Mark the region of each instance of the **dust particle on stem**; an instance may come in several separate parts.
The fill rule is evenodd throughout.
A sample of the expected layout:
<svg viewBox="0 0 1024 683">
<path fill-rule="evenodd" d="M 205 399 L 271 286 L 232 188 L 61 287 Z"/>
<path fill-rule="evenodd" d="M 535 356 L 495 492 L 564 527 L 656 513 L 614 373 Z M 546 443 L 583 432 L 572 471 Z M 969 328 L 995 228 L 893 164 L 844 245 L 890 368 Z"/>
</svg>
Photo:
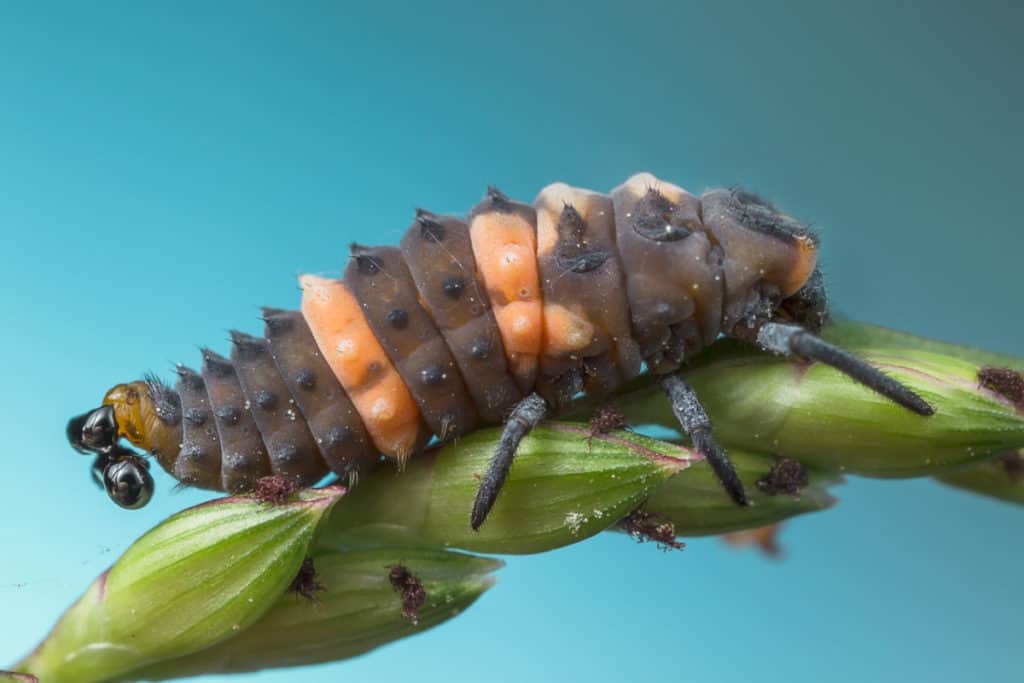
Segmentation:
<svg viewBox="0 0 1024 683">
<path fill-rule="evenodd" d="M 606 434 L 614 430 L 625 429 L 628 425 L 626 417 L 623 411 L 619 407 L 609 404 L 600 407 L 596 410 L 589 423 L 591 433 L 591 437 Z"/>
<path fill-rule="evenodd" d="M 282 505 L 287 502 L 289 498 L 297 489 L 297 485 L 292 481 L 280 475 L 271 475 L 259 479 L 256 483 L 256 487 L 253 495 L 259 501 L 267 504 L 276 505 Z"/>
<path fill-rule="evenodd" d="M 674 524 L 655 515 L 642 510 L 635 510 L 626 517 L 620 524 L 621 528 L 640 543 L 651 541 L 656 542 L 659 548 L 666 551 L 671 550 L 682 550 L 685 546 L 684 542 L 677 541 Z"/>
<path fill-rule="evenodd" d="M 979 369 L 977 374 L 979 385 L 1000 395 L 1011 401 L 1020 407 L 1024 407 L 1024 376 L 1018 371 L 1008 368 L 987 366 Z"/>
<path fill-rule="evenodd" d="M 389 567 L 389 573 L 388 577 L 393 589 L 401 595 L 402 605 L 402 614 L 414 625 L 418 624 L 419 611 L 425 603 L 427 595 L 419 578 L 410 572 L 408 568 L 401 564 L 396 564 Z"/>
<path fill-rule="evenodd" d="M 1005 454 L 999 458 L 998 462 L 1001 465 L 1009 480 L 1014 483 L 1019 483 L 1024 481 L 1024 458 L 1019 451 L 1016 451 Z"/>
<path fill-rule="evenodd" d="M 778 459 L 767 474 L 756 482 L 757 488 L 767 495 L 777 495 L 781 493 L 793 496 L 797 496 L 808 483 L 806 468 L 797 460 L 783 457 Z"/>
<path fill-rule="evenodd" d="M 318 580 L 312 557 L 306 557 L 303 562 L 296 576 L 289 587 L 289 592 L 295 593 L 303 597 L 312 602 L 316 602 L 316 592 L 325 591 L 325 586 L 321 584 Z"/>
</svg>

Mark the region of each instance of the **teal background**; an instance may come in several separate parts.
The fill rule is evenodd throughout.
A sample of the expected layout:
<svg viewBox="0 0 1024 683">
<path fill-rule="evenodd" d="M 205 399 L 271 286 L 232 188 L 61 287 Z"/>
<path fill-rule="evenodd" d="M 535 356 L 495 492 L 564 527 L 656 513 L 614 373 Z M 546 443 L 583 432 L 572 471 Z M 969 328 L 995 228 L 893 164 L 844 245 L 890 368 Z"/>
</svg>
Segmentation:
<svg viewBox="0 0 1024 683">
<path fill-rule="evenodd" d="M 467 210 L 490 182 L 525 200 L 555 179 L 606 190 L 640 169 L 695 189 L 741 182 L 819 226 L 834 306 L 852 317 L 1005 352 L 1021 353 L 1021 93 L 1020 4 L 992 2 L 751 3 L 719 1 L 711 3 L 359 3 L 0 3 L 0 273 L 4 500 L 0 542 L 0 664 L 11 663 L 34 646 L 65 607 L 131 540 L 171 512 L 205 498 L 196 491 L 170 494 L 171 480 L 160 474 L 156 501 L 138 514 L 115 509 L 88 479 L 88 461 L 66 447 L 66 417 L 95 406 L 108 386 L 152 369 L 167 375 L 173 361 L 197 362 L 200 343 L 226 350 L 227 328 L 258 331 L 258 305 L 297 306 L 299 272 L 338 273 L 349 241 L 396 242 L 416 205 L 443 212 Z M 839 508 L 791 523 L 782 536 L 789 555 L 779 563 L 705 539 L 669 555 L 613 534 L 544 556 L 513 559 L 481 602 L 452 623 L 358 659 L 305 670 L 304 681 L 490 680 L 897 681 L 1020 681 L 1021 510 L 929 483 L 856 481 L 838 490 Z M 280 670 L 235 680 L 287 681 L 296 674 Z"/>
</svg>

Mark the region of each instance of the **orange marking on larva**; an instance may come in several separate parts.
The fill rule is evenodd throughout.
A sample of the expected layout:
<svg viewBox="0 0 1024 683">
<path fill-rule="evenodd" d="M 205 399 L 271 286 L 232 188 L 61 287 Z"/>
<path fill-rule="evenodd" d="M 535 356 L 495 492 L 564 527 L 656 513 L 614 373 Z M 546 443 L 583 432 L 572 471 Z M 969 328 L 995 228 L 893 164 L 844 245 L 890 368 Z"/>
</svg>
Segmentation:
<svg viewBox="0 0 1024 683">
<path fill-rule="evenodd" d="M 553 357 L 583 350 L 593 342 L 595 328 L 593 324 L 575 312 L 561 305 L 549 304 L 544 306 L 544 354 Z"/>
<path fill-rule="evenodd" d="M 525 377 L 520 373 L 536 365 L 536 357 L 540 352 L 542 344 L 542 302 L 536 254 L 536 235 L 534 227 L 518 215 L 491 212 L 474 217 L 470 228 L 471 242 L 479 273 L 489 294 L 508 359 L 517 377 Z"/>
<path fill-rule="evenodd" d="M 815 269 L 817 257 L 817 249 L 813 241 L 806 237 L 797 237 L 796 242 L 797 253 L 794 264 L 781 286 L 783 296 L 790 296 L 799 290 L 807 281 Z"/>
<path fill-rule="evenodd" d="M 370 328 L 356 299 L 341 281 L 304 274 L 300 279 L 302 290 L 302 312 L 325 359 L 352 401 L 374 443 L 381 452 L 390 457 L 404 458 L 411 452 L 418 436 L 420 417 L 415 401 Z M 374 368 L 371 386 L 366 386 L 371 379 L 370 366 Z"/>
</svg>

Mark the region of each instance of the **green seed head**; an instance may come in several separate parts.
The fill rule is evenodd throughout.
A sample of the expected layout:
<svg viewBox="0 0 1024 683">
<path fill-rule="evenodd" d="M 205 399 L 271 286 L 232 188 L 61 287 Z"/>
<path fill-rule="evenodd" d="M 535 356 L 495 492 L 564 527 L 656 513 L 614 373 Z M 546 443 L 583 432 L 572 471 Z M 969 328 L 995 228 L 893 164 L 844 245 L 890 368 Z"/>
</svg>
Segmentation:
<svg viewBox="0 0 1024 683">
<path fill-rule="evenodd" d="M 353 657 L 395 640 L 426 630 L 462 613 L 495 582 L 489 574 L 502 566 L 501 561 L 440 550 L 386 549 L 323 553 L 315 558 L 317 580 L 324 588 L 313 601 L 295 594 L 286 594 L 255 624 L 237 636 L 201 652 L 175 660 L 170 660 L 136 673 L 145 680 L 160 680 L 203 674 L 244 672 L 277 667 L 301 666 Z M 406 612 L 401 592 L 396 591 L 391 575 L 394 567 L 401 566 L 418 585 L 423 600 L 412 619 Z"/>
<path fill-rule="evenodd" d="M 18 668 L 29 671 L 48 683 L 105 681 L 154 662 L 204 649 L 247 628 L 276 602 L 296 575 L 321 520 L 344 492 L 340 488 L 308 491 L 281 505 L 268 505 L 248 499 L 225 498 L 176 514 L 136 541 L 114 565 L 94 582 L 83 597 L 65 614 L 43 644 Z"/>
<path fill-rule="evenodd" d="M 718 440 L 728 448 L 787 455 L 812 467 L 879 477 L 929 476 L 1024 446 L 1024 411 L 1010 400 L 979 384 L 977 363 L 952 356 L 907 348 L 891 350 L 853 348 L 856 353 L 911 388 L 937 409 L 934 416 L 924 417 L 911 413 L 827 366 L 799 364 L 769 356 L 749 347 L 726 341 L 715 345 L 686 375 L 709 411 Z M 620 400 L 632 424 L 654 424 L 678 430 L 678 425 L 662 395 L 652 386 L 640 386 Z"/>
<path fill-rule="evenodd" d="M 1024 449 L 1004 454 L 984 463 L 971 465 L 939 476 L 939 481 L 954 487 L 1019 504 L 1024 504 Z"/>
<path fill-rule="evenodd" d="M 594 436 L 585 426 L 551 422 L 534 430 L 520 445 L 509 476 L 488 519 L 478 532 L 470 529 L 469 518 L 473 500 L 494 451 L 500 430 L 483 430 L 412 461 L 401 475 L 382 470 L 368 476 L 334 514 L 320 542 L 336 547 L 366 544 L 387 544 L 453 547 L 474 551 L 517 554 L 544 551 L 583 540 L 609 527 L 639 505 L 655 487 L 693 462 L 689 450 L 626 431 Z"/>
<path fill-rule="evenodd" d="M 708 464 L 702 460 L 670 479 L 655 490 L 641 509 L 657 519 L 672 523 L 677 537 L 713 535 L 770 525 L 794 516 L 831 507 L 836 500 L 826 491 L 828 487 L 839 482 L 840 478 L 834 475 L 806 469 L 794 461 L 785 461 L 769 456 L 732 450 L 729 457 L 742 481 L 751 503 L 748 507 L 738 507 L 725 492 Z M 793 473 L 794 469 L 803 474 L 802 480 Z"/>
</svg>

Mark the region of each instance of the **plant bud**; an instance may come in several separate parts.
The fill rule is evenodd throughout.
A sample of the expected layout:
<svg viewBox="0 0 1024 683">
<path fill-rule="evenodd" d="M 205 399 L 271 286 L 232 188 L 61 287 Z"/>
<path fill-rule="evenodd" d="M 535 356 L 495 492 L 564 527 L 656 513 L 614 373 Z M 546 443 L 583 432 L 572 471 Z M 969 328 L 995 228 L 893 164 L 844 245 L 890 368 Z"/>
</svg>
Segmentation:
<svg viewBox="0 0 1024 683">
<path fill-rule="evenodd" d="M 1024 505 L 1024 449 L 1004 454 L 984 463 L 974 464 L 939 476 L 938 480 L 950 486 L 1010 502 Z"/>
<path fill-rule="evenodd" d="M 324 553 L 315 557 L 316 580 L 323 588 L 313 600 L 294 594 L 285 594 L 258 622 L 235 637 L 187 657 L 167 661 L 134 673 L 143 680 L 162 680 L 202 674 L 221 674 L 254 671 L 267 668 L 303 666 L 353 657 L 406 636 L 422 632 L 461 613 L 495 583 L 489 574 L 502 566 L 501 561 L 442 550 L 384 549 Z M 422 603 L 410 619 L 401 593 L 396 592 L 391 576 L 399 566 L 421 593 Z"/>
<path fill-rule="evenodd" d="M 686 449 L 629 432 L 593 433 L 584 426 L 549 422 L 533 430 L 520 445 L 507 480 L 490 515 L 478 532 L 471 529 L 469 521 L 471 507 L 482 477 L 487 470 L 501 432 L 497 429 L 482 430 L 410 461 L 401 475 L 381 468 L 364 479 L 331 517 L 320 543 L 335 548 L 363 545 L 435 546 L 460 548 L 472 551 L 514 554 L 541 552 L 583 540 L 609 527 L 639 505 L 657 485 L 689 466 L 695 457 Z"/>
<path fill-rule="evenodd" d="M 288 503 L 270 505 L 243 498 L 221 498 L 174 515 L 137 540 L 112 567 L 94 582 L 82 598 L 67 611 L 38 649 L 16 668 L 31 672 L 47 683 L 90 683 L 116 679 L 137 668 L 204 649 L 244 630 L 275 604 L 297 574 L 321 520 L 345 491 L 339 487 L 302 492 Z"/>
<path fill-rule="evenodd" d="M 676 537 L 714 535 L 766 526 L 801 514 L 827 509 L 836 502 L 826 489 L 842 480 L 835 475 L 806 470 L 796 461 L 732 450 L 728 455 L 741 479 L 751 503 L 748 507 L 738 507 L 726 493 L 706 461 L 700 461 L 658 487 L 641 509 L 657 519 L 673 524 Z"/>
<path fill-rule="evenodd" d="M 722 341 L 703 355 L 686 375 L 712 418 L 716 437 L 726 448 L 780 454 L 800 460 L 807 466 L 877 477 L 929 476 L 1024 446 L 1024 412 L 1011 399 L 979 384 L 977 364 L 952 356 L 905 348 L 889 350 L 854 349 L 866 360 L 911 388 L 936 408 L 934 416 L 918 416 L 822 364 L 802 364 L 776 358 L 736 342 Z M 632 425 L 652 424 L 679 429 L 667 403 L 655 386 L 636 383 L 632 392 L 618 399 Z"/>
</svg>

